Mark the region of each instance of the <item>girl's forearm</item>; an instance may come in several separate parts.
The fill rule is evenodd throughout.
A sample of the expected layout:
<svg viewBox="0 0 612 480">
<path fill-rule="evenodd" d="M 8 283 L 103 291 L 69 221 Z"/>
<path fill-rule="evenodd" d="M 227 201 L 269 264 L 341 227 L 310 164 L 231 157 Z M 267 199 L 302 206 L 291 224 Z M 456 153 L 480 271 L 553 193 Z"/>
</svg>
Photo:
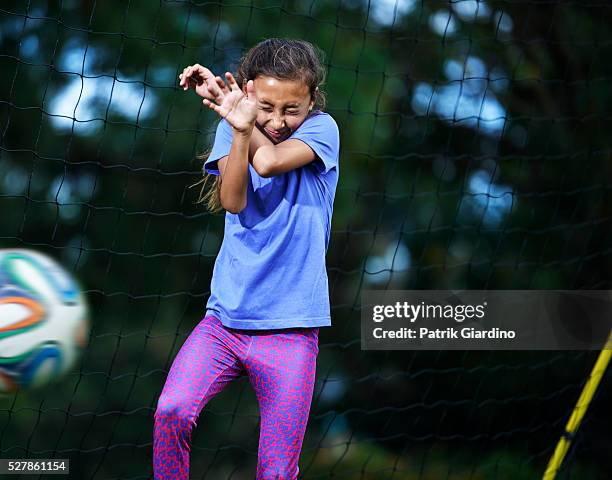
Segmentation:
<svg viewBox="0 0 612 480">
<path fill-rule="evenodd" d="M 254 128 L 253 134 L 250 145 L 249 154 L 249 161 L 257 173 L 261 176 L 266 177 L 267 175 L 267 161 L 270 155 L 269 154 L 274 152 L 274 148 L 275 144 L 257 128 Z M 265 151 L 267 155 L 261 155 Z"/>
<path fill-rule="evenodd" d="M 240 132 L 233 129 L 232 142 L 230 151 L 222 176 L 220 191 L 220 197 L 221 203 L 224 209 L 232 213 L 238 213 L 246 207 L 246 190 L 248 179 L 249 148 L 251 140 L 252 132 Z"/>
<path fill-rule="evenodd" d="M 276 145 L 271 144 L 261 146 L 251 160 L 253 167 L 259 175 L 265 178 L 272 176 L 273 167 L 276 162 Z"/>
<path fill-rule="evenodd" d="M 253 165 L 253 159 L 255 156 L 255 154 L 260 147 L 273 145 L 273 142 L 261 132 L 256 125 L 253 130 L 249 147 L 249 162 Z"/>
</svg>

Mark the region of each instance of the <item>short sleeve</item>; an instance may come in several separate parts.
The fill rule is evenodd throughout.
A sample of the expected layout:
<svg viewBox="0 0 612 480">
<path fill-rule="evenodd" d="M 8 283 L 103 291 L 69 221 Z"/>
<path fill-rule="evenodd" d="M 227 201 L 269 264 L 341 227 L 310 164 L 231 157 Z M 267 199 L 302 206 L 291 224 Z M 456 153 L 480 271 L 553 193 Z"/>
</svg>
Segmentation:
<svg viewBox="0 0 612 480">
<path fill-rule="evenodd" d="M 218 160 L 230 154 L 232 139 L 232 129 L 228 122 L 223 118 L 219 123 L 216 130 L 215 137 L 212 149 L 204 164 L 204 172 L 216 175 L 220 175 L 218 168 Z"/>
<path fill-rule="evenodd" d="M 300 140 L 308 145 L 313 150 L 317 157 L 314 163 L 317 167 L 318 172 L 323 175 L 334 169 L 338 170 L 339 154 L 340 143 L 339 136 L 339 130 L 335 120 L 328 114 L 323 112 L 319 112 L 307 118 L 293 134 L 288 138 Z"/>
</svg>

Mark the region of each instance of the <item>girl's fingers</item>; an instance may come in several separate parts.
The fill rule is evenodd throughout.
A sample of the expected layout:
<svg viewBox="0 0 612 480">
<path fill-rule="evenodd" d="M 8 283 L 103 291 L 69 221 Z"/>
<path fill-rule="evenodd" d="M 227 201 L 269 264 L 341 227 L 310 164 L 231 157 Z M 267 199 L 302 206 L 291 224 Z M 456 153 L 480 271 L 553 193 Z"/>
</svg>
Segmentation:
<svg viewBox="0 0 612 480">
<path fill-rule="evenodd" d="M 206 82 L 206 85 L 208 90 L 213 96 L 215 98 L 222 96 L 222 90 L 214 79 L 213 77 Z"/>
<path fill-rule="evenodd" d="M 214 77 L 217 84 L 223 93 L 228 93 L 229 91 L 227 85 L 220 76 Z"/>
<path fill-rule="evenodd" d="M 185 83 L 187 78 L 186 76 L 186 72 L 187 68 L 184 68 L 182 72 L 179 76 L 180 80 L 179 84 L 182 88 L 183 87 Z"/>
<path fill-rule="evenodd" d="M 210 83 L 209 89 L 214 92 L 215 96 L 219 97 L 223 95 L 223 88 L 219 83 L 217 79 L 218 78 L 213 78 Z M 223 86 L 225 86 L 224 83 Z"/>
<path fill-rule="evenodd" d="M 198 64 L 196 64 L 198 68 L 199 71 L 203 77 L 205 81 L 207 81 L 214 78 L 214 75 L 211 70 Z"/>
<path fill-rule="evenodd" d="M 185 89 L 188 89 L 191 85 L 192 82 L 195 82 L 197 85 L 197 81 L 194 77 L 194 69 L 191 65 L 189 68 L 188 66 L 186 70 L 185 81 Z"/>
<path fill-rule="evenodd" d="M 187 90 L 189 88 L 191 81 L 193 81 L 192 75 L 193 73 L 193 67 L 189 67 L 188 69 L 187 76 L 188 82 L 186 86 Z"/>
<path fill-rule="evenodd" d="M 223 116 L 221 112 L 222 112 L 222 110 L 220 106 L 206 99 L 204 99 L 203 102 L 205 106 L 206 106 L 220 115 Z"/>
<path fill-rule="evenodd" d="M 186 67 L 181 75 L 181 77 L 180 86 L 183 87 L 183 90 L 187 90 L 189 87 L 189 67 Z"/>
<path fill-rule="evenodd" d="M 231 72 L 226 72 L 225 75 L 228 80 L 231 91 L 240 90 L 236 81 Z"/>
<path fill-rule="evenodd" d="M 247 83 L 246 88 L 247 92 L 247 99 L 253 101 L 255 100 L 255 91 L 254 84 L 253 80 L 249 80 Z"/>
<path fill-rule="evenodd" d="M 202 85 L 206 87 L 206 93 L 216 99 L 231 91 L 221 77 L 215 75 L 207 68 L 197 63 L 193 65 L 185 67 L 179 77 L 179 86 L 186 90 L 193 87 L 195 89 Z M 234 84 L 235 82 L 234 77 L 230 75 Z M 228 77 L 229 82 L 230 77 Z"/>
<path fill-rule="evenodd" d="M 211 109 L 215 111 L 219 108 L 217 105 L 210 101 L 206 99 L 204 99 L 203 102 L 204 105 Z"/>
</svg>

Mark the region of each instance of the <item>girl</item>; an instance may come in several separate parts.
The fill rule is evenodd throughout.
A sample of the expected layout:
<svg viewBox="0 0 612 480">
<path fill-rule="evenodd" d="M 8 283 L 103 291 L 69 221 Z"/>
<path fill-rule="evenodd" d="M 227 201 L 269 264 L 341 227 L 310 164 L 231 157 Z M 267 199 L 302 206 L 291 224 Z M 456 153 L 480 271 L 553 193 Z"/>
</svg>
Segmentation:
<svg viewBox="0 0 612 480">
<path fill-rule="evenodd" d="M 246 374 L 259 401 L 261 420 L 256 479 L 295 480 L 299 474 L 298 461 L 309 414 L 315 379 L 319 327 L 331 326 L 325 257 L 329 240 L 332 211 L 339 170 L 339 131 L 332 117 L 323 112 L 324 97 L 319 89 L 325 74 L 318 51 L 309 42 L 283 39 L 268 39 L 251 48 L 241 60 L 236 77 L 226 72 L 227 83 L 199 64 L 187 67 L 179 78 L 184 91 L 192 88 L 204 98 L 203 103 L 221 116 L 212 150 L 203 168 L 216 179 L 205 197 L 210 209 L 226 209 L 224 238 L 215 263 L 205 318 L 195 328 L 178 353 L 169 372 L 155 412 L 154 445 L 154 474 L 157 479 L 189 479 L 189 456 L 192 430 L 204 405 L 234 379 Z"/>
</svg>

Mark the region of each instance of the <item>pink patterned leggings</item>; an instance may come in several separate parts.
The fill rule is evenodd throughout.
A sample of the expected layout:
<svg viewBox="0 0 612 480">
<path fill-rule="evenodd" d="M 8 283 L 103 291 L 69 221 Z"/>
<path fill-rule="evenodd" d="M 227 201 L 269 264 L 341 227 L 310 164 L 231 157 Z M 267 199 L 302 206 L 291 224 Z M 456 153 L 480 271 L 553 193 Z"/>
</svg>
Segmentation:
<svg viewBox="0 0 612 480">
<path fill-rule="evenodd" d="M 216 317 L 207 316 L 194 328 L 175 358 L 160 396 L 155 414 L 153 457 L 154 479 L 189 479 L 189 458 L 191 443 L 191 435 L 201 411 L 206 403 L 237 377 L 246 374 L 255 391 L 260 406 L 261 422 L 256 480 L 296 480 L 299 472 L 298 462 L 307 423 L 314 387 L 318 350 L 318 328 L 294 328 L 275 330 L 238 330 L 225 327 Z"/>
</svg>

